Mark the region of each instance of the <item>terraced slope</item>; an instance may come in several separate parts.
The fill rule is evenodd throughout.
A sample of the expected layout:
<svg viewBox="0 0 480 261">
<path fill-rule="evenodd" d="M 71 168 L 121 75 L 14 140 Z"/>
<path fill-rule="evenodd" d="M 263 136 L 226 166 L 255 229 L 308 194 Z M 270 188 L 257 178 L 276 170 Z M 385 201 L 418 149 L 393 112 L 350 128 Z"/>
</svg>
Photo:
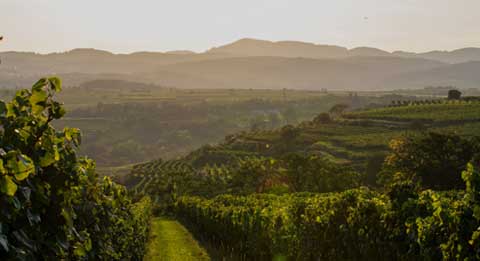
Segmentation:
<svg viewBox="0 0 480 261">
<path fill-rule="evenodd" d="M 186 159 L 195 165 L 202 165 L 214 162 L 218 164 L 218 159 L 226 159 L 233 155 L 253 155 L 276 156 L 289 152 L 298 152 L 312 154 L 323 155 L 339 162 L 352 163 L 361 167 L 372 155 L 386 153 L 388 149 L 388 145 L 390 140 L 408 133 L 413 133 L 430 130 L 440 132 L 448 132 L 466 136 L 478 135 L 477 133 L 480 128 L 480 101 L 437 101 L 422 103 L 420 102 L 403 106 L 383 108 L 350 112 L 332 122 L 326 123 L 303 122 L 296 127 L 297 134 L 286 147 L 286 139 L 282 134 L 282 130 L 270 131 L 244 132 L 231 137 L 222 144 L 191 153 Z M 206 155 L 216 155 L 208 160 Z"/>
<path fill-rule="evenodd" d="M 193 152 L 179 160 L 164 162 L 160 160 L 138 165 L 133 168 L 132 173 L 135 177 L 133 184 L 136 192 L 144 192 L 151 195 L 168 189 L 167 185 L 172 176 L 187 177 L 196 180 L 212 177 L 212 175 L 203 175 L 217 165 L 221 172 L 223 166 L 227 166 L 239 159 L 251 156 L 265 156 L 278 157 L 286 153 L 292 152 L 325 156 L 336 163 L 349 164 L 362 172 L 368 162 L 388 153 L 390 141 L 406 134 L 418 133 L 424 131 L 434 131 L 469 136 L 479 135 L 480 125 L 480 101 L 435 101 L 433 102 L 416 102 L 409 105 L 348 112 L 332 121 L 325 123 L 310 121 L 303 122 L 293 128 L 293 135 L 287 136 L 284 128 L 271 131 L 263 130 L 240 133 L 226 137 L 224 142 L 217 145 L 207 145 Z M 216 173 L 213 177 L 222 177 Z"/>
</svg>

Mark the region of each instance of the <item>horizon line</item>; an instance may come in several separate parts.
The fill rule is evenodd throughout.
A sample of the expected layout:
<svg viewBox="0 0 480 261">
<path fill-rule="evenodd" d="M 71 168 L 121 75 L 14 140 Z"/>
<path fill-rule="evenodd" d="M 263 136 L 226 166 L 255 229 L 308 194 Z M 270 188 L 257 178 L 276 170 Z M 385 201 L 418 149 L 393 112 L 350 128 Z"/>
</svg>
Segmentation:
<svg viewBox="0 0 480 261">
<path fill-rule="evenodd" d="M 188 52 L 192 54 L 208 54 L 210 50 L 217 48 L 226 46 L 242 41 L 247 40 L 272 43 L 274 44 L 286 42 L 291 42 L 305 44 L 309 44 L 317 46 L 326 46 L 344 48 L 350 51 L 359 48 L 370 48 L 375 49 L 386 52 L 392 54 L 398 52 L 402 52 L 416 54 L 422 54 L 434 52 L 451 52 L 466 49 L 480 49 L 480 47 L 471 46 L 467 46 L 453 49 L 432 49 L 428 51 L 420 51 L 422 52 L 403 50 L 399 49 L 391 51 L 384 49 L 376 47 L 370 46 L 358 46 L 349 48 L 345 46 L 334 44 L 325 44 L 306 41 L 296 40 L 281 40 L 277 41 L 254 38 L 245 37 L 234 41 L 230 42 L 217 46 L 213 46 L 203 51 L 196 51 L 185 49 L 178 49 L 162 51 L 158 50 L 142 50 L 126 52 L 116 52 L 111 50 L 98 48 L 94 47 L 76 47 L 72 49 L 67 49 L 58 51 L 44 52 L 33 51 L 17 50 L 10 50 L 0 51 L 0 53 L 7 53 L 11 52 L 20 53 L 27 53 L 41 55 L 64 54 L 77 50 L 88 50 L 106 52 L 115 55 L 129 55 L 141 53 L 171 54 L 176 56 L 175 52 Z M 3 43 L 7 39 L 3 36 Z M 181 55 L 183 54 L 176 54 Z"/>
</svg>

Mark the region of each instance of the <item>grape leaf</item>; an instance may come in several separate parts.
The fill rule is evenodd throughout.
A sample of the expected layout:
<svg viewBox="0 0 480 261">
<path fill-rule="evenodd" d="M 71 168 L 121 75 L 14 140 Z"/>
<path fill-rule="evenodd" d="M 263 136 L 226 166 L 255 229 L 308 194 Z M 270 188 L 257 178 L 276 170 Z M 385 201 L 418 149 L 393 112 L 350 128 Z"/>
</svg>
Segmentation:
<svg viewBox="0 0 480 261">
<path fill-rule="evenodd" d="M 17 186 L 14 181 L 13 181 L 11 176 L 5 175 L 3 175 L 0 180 L 0 190 L 1 192 L 10 196 L 14 196 L 17 190 Z"/>
</svg>

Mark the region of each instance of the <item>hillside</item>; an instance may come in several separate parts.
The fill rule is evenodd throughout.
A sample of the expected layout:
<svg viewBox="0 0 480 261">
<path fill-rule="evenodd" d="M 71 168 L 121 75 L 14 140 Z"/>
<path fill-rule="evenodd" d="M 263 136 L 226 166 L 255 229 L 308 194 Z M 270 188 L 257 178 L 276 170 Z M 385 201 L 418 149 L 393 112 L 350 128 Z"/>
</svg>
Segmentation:
<svg viewBox="0 0 480 261">
<path fill-rule="evenodd" d="M 203 78 L 204 82 L 200 80 L 190 84 L 198 88 L 237 88 L 280 89 L 284 88 L 293 89 L 303 89 L 318 90 L 324 88 L 336 90 L 346 90 L 350 89 L 361 90 L 386 89 L 390 86 L 396 87 L 401 85 L 389 80 L 395 76 L 402 74 L 415 73 L 445 65 L 439 62 L 421 59 L 411 59 L 391 57 L 356 57 L 338 60 L 332 59 L 320 59 L 273 57 L 242 57 L 211 60 L 174 64 L 160 67 L 158 73 L 181 74 L 197 79 Z M 190 85 L 182 85 L 178 80 L 176 83 L 170 82 L 171 86 L 187 87 Z M 467 83 L 472 79 L 466 79 Z"/>
<path fill-rule="evenodd" d="M 298 128 L 298 133 L 290 145 L 288 151 L 295 152 L 301 152 L 326 156 L 338 162 L 349 162 L 360 167 L 364 167 L 368 159 L 378 153 L 383 154 L 387 152 L 389 140 L 407 133 L 428 130 L 443 132 L 449 132 L 472 137 L 480 127 L 480 103 L 476 102 L 472 104 L 468 103 L 462 104 L 420 104 L 405 106 L 349 112 L 343 115 L 342 119 L 328 123 L 303 122 Z M 212 148 L 212 151 L 239 151 L 268 156 L 280 155 L 285 152 L 281 147 L 285 141 L 281 130 L 270 132 L 263 132 L 240 134 L 228 143 Z M 194 163 L 197 156 L 193 152 L 190 157 Z"/>
<path fill-rule="evenodd" d="M 390 106 L 373 109 L 364 109 L 341 113 L 331 110 L 330 116 L 323 114 L 294 126 L 288 125 L 276 130 L 243 132 L 225 137 L 225 141 L 217 145 L 205 146 L 180 159 L 166 161 L 158 160 L 133 166 L 126 184 L 136 196 L 150 195 L 162 212 L 171 213 L 203 243 L 214 248 L 223 258 L 235 256 L 240 260 L 263 259 L 267 260 L 286 259 L 314 260 L 318 258 L 329 260 L 379 260 L 399 258 L 403 260 L 445 259 L 450 256 L 473 257 L 477 252 L 475 232 L 479 222 L 473 209 L 478 207 L 478 154 L 480 150 L 480 103 L 477 98 L 468 100 L 397 101 Z M 456 248 L 437 247 L 452 243 Z M 458 239 L 453 239 L 452 235 L 459 235 Z"/>
<path fill-rule="evenodd" d="M 224 141 L 215 146 L 209 145 L 192 152 L 180 160 L 170 161 L 155 161 L 134 166 L 132 173 L 136 176 L 140 176 L 152 181 L 157 179 L 152 177 L 163 177 L 162 180 L 175 173 L 210 172 L 222 171 L 215 168 L 228 167 L 237 160 L 248 157 L 270 157 L 277 158 L 287 153 L 298 153 L 323 157 L 337 163 L 349 165 L 360 171 L 366 171 L 367 164 L 378 162 L 380 157 L 384 157 L 389 149 L 389 142 L 404 135 L 429 131 L 444 133 L 453 133 L 466 137 L 476 136 L 480 125 L 480 105 L 479 101 L 467 102 L 451 102 L 438 100 L 434 102 L 427 102 L 417 101 L 405 106 L 399 106 L 365 110 L 352 111 L 344 114 L 341 118 L 323 122 L 316 120 L 302 122 L 294 128 L 294 135 L 287 138 L 285 128 L 273 130 L 262 130 L 246 132 L 242 132 L 226 137 Z M 129 186 L 133 186 L 143 191 L 157 191 L 158 187 L 147 186 L 150 182 L 133 179 L 127 182 Z"/>
<path fill-rule="evenodd" d="M 407 73 L 403 73 L 396 75 L 386 81 L 399 86 L 462 86 L 462 88 L 480 88 L 480 76 L 478 72 L 480 72 L 480 61 L 473 61 L 457 64 L 445 65 L 420 71 Z"/>
</svg>

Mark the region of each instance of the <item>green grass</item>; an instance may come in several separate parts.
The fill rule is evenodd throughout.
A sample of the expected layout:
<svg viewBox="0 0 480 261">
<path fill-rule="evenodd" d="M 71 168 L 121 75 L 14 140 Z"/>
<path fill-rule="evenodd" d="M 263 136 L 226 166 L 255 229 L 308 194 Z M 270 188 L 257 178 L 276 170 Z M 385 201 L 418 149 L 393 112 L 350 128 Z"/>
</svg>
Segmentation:
<svg viewBox="0 0 480 261">
<path fill-rule="evenodd" d="M 207 260 L 211 260 L 204 249 L 199 246 L 199 245 L 186 228 L 176 221 L 160 217 L 152 219 L 149 242 L 147 245 L 147 252 L 144 258 L 145 261 L 155 260 L 164 261 L 171 261 Z"/>
</svg>

